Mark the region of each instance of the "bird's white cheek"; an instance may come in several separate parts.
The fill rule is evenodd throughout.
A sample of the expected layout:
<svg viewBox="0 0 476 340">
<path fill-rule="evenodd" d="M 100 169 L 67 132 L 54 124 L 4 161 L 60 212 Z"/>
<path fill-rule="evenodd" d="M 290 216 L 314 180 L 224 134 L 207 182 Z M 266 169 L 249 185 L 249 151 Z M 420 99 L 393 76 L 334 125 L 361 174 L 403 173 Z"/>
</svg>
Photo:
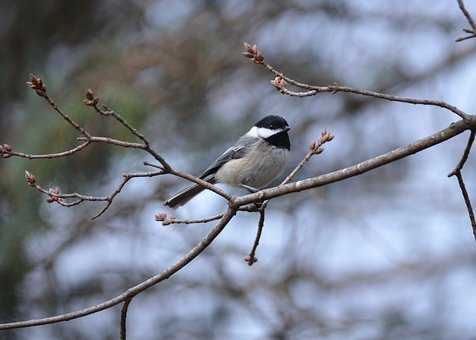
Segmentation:
<svg viewBox="0 0 476 340">
<path fill-rule="evenodd" d="M 279 130 L 273 130 L 261 127 L 259 128 L 255 126 L 248 131 L 246 135 L 250 137 L 254 137 L 256 138 L 258 137 L 263 138 L 267 138 L 279 132 Z"/>
</svg>

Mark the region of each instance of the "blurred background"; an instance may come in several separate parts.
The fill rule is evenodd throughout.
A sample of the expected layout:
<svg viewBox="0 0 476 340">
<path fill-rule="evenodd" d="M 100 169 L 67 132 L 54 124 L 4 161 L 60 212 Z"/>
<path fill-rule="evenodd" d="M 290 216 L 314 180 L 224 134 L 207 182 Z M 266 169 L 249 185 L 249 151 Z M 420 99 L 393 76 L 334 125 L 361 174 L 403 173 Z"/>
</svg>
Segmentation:
<svg viewBox="0 0 476 340">
<path fill-rule="evenodd" d="M 296 79 L 322 85 L 335 83 L 408 96 L 446 100 L 468 112 L 476 110 L 476 40 L 454 43 L 467 23 L 454 0 L 433 2 L 409 1 L 227 1 L 102 0 L 0 1 L 0 75 L 0 143 L 10 143 L 15 150 L 31 153 L 59 152 L 74 145 L 77 134 L 24 85 L 31 71 L 45 79 L 50 94 L 93 134 L 135 140 L 121 126 L 91 111 L 81 103 L 88 87 L 148 136 L 158 151 L 180 169 L 196 174 L 264 114 L 283 114 L 291 124 L 292 153 L 289 170 L 303 157 L 310 143 L 326 128 L 336 136 L 325 152 L 309 162 L 300 179 L 351 165 L 444 128 L 456 117 L 441 109 L 385 102 L 365 97 L 326 94 L 302 99 L 282 96 L 269 83 L 273 76 L 240 56 L 243 41 L 258 44 L 267 61 Z M 250 267 L 243 261 L 254 241 L 258 215 L 239 214 L 205 253 L 171 279 L 135 298 L 129 309 L 128 332 L 132 339 L 476 339 L 476 248 L 456 178 L 447 178 L 464 149 L 467 137 L 462 135 L 424 152 L 350 180 L 273 200 L 269 206 L 264 233 L 257 254 L 259 262 Z M 213 224 L 162 227 L 152 216 L 165 211 L 180 218 L 205 217 L 224 210 L 224 202 L 208 192 L 176 212 L 166 211 L 161 202 L 187 183 L 171 176 L 134 181 L 101 219 L 90 221 L 101 206 L 86 205 L 70 209 L 52 205 L 25 184 L 23 169 L 33 172 L 44 186 L 57 185 L 63 190 L 100 195 L 109 193 L 119 183 L 121 172 L 143 170 L 142 162 L 150 159 L 142 153 L 98 144 L 66 159 L 29 161 L 13 158 L 0 160 L 0 322 L 44 317 L 89 306 L 110 298 L 172 264 L 206 234 Z M 119 307 L 65 323 L 1 332 L 0 339 L 118 339 Z M 472 197 L 476 191 L 473 155 L 463 171 Z M 476 15 L 476 6 L 467 0 L 468 9 Z"/>
</svg>

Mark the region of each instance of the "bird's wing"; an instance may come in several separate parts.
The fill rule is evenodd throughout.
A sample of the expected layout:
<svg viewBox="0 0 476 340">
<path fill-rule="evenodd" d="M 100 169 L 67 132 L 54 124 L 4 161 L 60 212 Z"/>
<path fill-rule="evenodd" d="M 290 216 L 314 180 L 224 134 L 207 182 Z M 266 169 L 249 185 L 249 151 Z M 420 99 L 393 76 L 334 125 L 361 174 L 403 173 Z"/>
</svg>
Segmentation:
<svg viewBox="0 0 476 340">
<path fill-rule="evenodd" d="M 239 159 L 243 157 L 247 153 L 251 146 L 253 146 L 256 142 L 256 138 L 244 136 L 242 136 L 235 145 L 229 148 L 221 155 L 204 171 L 200 177 L 202 180 L 210 175 L 215 174 L 222 165 L 229 161 L 233 159 Z"/>
</svg>

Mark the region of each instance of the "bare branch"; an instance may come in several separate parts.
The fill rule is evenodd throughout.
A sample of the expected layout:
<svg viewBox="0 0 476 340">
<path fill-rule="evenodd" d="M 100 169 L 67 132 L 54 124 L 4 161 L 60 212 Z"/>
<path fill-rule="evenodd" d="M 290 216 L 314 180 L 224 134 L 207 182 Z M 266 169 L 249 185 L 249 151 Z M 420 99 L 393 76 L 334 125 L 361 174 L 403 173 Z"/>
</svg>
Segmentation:
<svg viewBox="0 0 476 340">
<path fill-rule="evenodd" d="M 359 175 L 387 164 L 419 152 L 432 146 L 443 142 L 469 129 L 474 127 L 476 123 L 472 121 L 469 122 L 462 120 L 451 124 L 449 127 L 406 146 L 398 148 L 386 153 L 367 160 L 349 167 L 338 170 L 319 176 L 267 189 L 261 190 L 255 193 L 242 196 L 233 199 L 230 206 L 237 207 L 252 203 L 260 202 L 268 199 L 315 188 Z"/>
<path fill-rule="evenodd" d="M 185 179 L 189 181 L 197 184 L 211 191 L 224 198 L 230 202 L 232 197 L 218 187 L 206 181 L 199 178 L 177 170 L 173 169 L 165 169 L 162 167 L 148 162 L 144 162 L 144 165 L 156 168 L 161 169 L 166 173 Z"/>
<path fill-rule="evenodd" d="M 144 144 L 139 147 L 144 150 L 150 154 L 166 169 L 171 169 L 170 165 L 165 161 L 165 159 L 156 152 L 150 147 L 150 143 L 146 137 L 135 128 L 125 119 L 119 114 L 107 106 L 105 105 L 99 105 L 100 99 L 94 95 L 94 92 L 89 88 L 86 93 L 86 97 L 83 101 L 85 105 L 93 107 L 98 113 L 104 116 L 111 116 L 122 125 L 126 128 L 134 135 L 143 141 Z"/>
<path fill-rule="evenodd" d="M 90 134 L 76 122 L 66 113 L 61 110 L 56 104 L 53 99 L 49 96 L 47 92 L 46 87 L 43 82 L 42 79 L 32 74 L 30 78 L 30 82 L 25 83 L 36 92 L 38 96 L 44 98 L 53 109 L 55 111 L 75 129 L 81 134 L 88 138 L 90 137 Z"/>
<path fill-rule="evenodd" d="M 333 140 L 334 136 L 327 131 L 323 131 L 320 138 L 318 142 L 313 142 L 310 147 L 308 152 L 303 159 L 283 181 L 280 185 L 288 184 L 295 176 L 304 166 L 308 162 L 312 156 L 322 153 L 324 149 L 321 147 L 325 144 Z"/>
<path fill-rule="evenodd" d="M 475 139 L 475 131 L 471 130 L 470 136 L 469 136 L 466 147 L 460 160 L 455 168 L 455 169 L 447 176 L 450 177 L 457 174 L 456 173 L 461 171 L 463 169 L 464 165 L 466 162 L 470 153 L 471 149 Z"/>
<path fill-rule="evenodd" d="M 459 7 L 463 14 L 466 18 L 471 28 L 472 29 L 463 29 L 463 31 L 470 34 L 471 35 L 460 38 L 456 39 L 456 42 L 458 42 L 472 38 L 476 37 L 476 25 L 474 20 L 469 12 L 466 8 L 463 0 L 457 0 Z"/>
<path fill-rule="evenodd" d="M 119 295 L 101 303 L 93 305 L 89 307 L 75 311 L 58 315 L 52 317 L 0 324 L 0 330 L 30 327 L 61 322 L 79 318 L 88 315 L 96 313 L 110 308 L 119 304 L 169 278 L 187 265 L 206 249 L 223 230 L 235 214 L 236 210 L 230 208 L 212 230 L 193 248 L 173 265 L 159 274 L 155 275 L 131 288 Z"/>
<path fill-rule="evenodd" d="M 457 180 L 458 178 L 458 183 L 463 196 L 470 220 L 474 237 L 476 242 L 476 222 L 470 198 L 465 186 L 463 178 L 461 172 L 457 172 L 456 174 Z"/>
<path fill-rule="evenodd" d="M 303 83 L 286 76 L 281 72 L 277 70 L 272 66 L 264 61 L 264 57 L 254 44 L 251 48 L 249 44 L 245 43 L 245 48 L 247 51 L 243 54 L 248 58 L 252 60 L 258 65 L 262 65 L 275 75 L 276 78 L 271 82 L 281 93 L 293 96 L 306 97 L 316 95 L 319 93 L 330 93 L 335 94 L 339 92 L 350 93 L 382 99 L 397 102 L 401 102 L 418 105 L 426 105 L 440 107 L 448 110 L 454 113 L 464 119 L 469 119 L 468 115 L 458 108 L 443 101 L 397 96 L 371 91 L 353 88 L 345 86 L 340 86 L 336 84 L 327 86 L 320 86 Z M 286 82 L 299 88 L 309 90 L 305 92 L 296 92 L 290 91 L 285 88 Z"/>
<path fill-rule="evenodd" d="M 474 238 L 476 242 L 476 222 L 470 198 L 465 185 L 462 173 L 462 170 L 466 161 L 467 161 L 469 155 L 473 144 L 475 139 L 475 131 L 471 129 L 470 137 L 469 135 L 468 141 L 462 156 L 460 160 L 455 168 L 447 177 L 455 176 L 457 177 L 458 183 L 467 209 L 471 224 Z"/>
<path fill-rule="evenodd" d="M 164 174 L 164 171 L 146 172 L 131 173 L 123 174 L 123 180 L 113 193 L 107 196 L 97 196 L 85 195 L 77 193 L 60 193 L 60 188 L 53 188 L 47 189 L 39 185 L 35 176 L 25 170 L 25 177 L 28 184 L 40 192 L 48 196 L 48 203 L 52 203 L 55 202 L 65 207 L 70 207 L 75 206 L 87 201 L 92 202 L 107 202 L 104 208 L 99 211 L 92 219 L 95 219 L 102 215 L 110 206 L 115 198 L 123 189 L 127 183 L 129 181 L 134 178 L 154 177 L 159 176 Z M 75 200 L 69 202 L 64 200 L 70 200 L 75 198 Z"/>
<path fill-rule="evenodd" d="M 28 154 L 20 152 L 12 151 L 2 153 L 0 149 L 0 154 L 4 154 L 5 156 L 15 156 L 20 158 L 31 159 L 29 160 L 38 159 L 49 159 L 60 158 L 70 156 L 82 150 L 88 146 L 91 142 L 88 140 L 85 142 L 72 149 L 64 151 L 64 152 L 48 154 Z"/>
<path fill-rule="evenodd" d="M 245 262 L 247 262 L 249 266 L 251 266 L 258 261 L 258 260 L 255 255 L 256 255 L 256 251 L 261 237 L 262 231 L 264 227 L 265 217 L 265 207 L 262 207 L 259 209 L 260 217 L 258 224 L 257 232 L 253 246 L 251 251 L 249 255 L 244 258 Z"/>
<path fill-rule="evenodd" d="M 165 226 L 173 224 L 199 224 L 206 223 L 217 220 L 223 217 L 224 214 L 218 214 L 207 218 L 197 219 L 185 219 L 180 220 L 172 217 L 168 217 L 166 213 L 160 213 L 155 215 L 155 220 L 159 222 L 162 222 L 162 225 Z"/>
<path fill-rule="evenodd" d="M 120 339 L 122 340 L 126 340 L 127 336 L 126 335 L 126 330 L 127 314 L 129 305 L 133 298 L 133 296 L 130 296 L 132 297 L 126 299 L 123 304 L 123 306 L 121 310 L 120 332 Z"/>
</svg>

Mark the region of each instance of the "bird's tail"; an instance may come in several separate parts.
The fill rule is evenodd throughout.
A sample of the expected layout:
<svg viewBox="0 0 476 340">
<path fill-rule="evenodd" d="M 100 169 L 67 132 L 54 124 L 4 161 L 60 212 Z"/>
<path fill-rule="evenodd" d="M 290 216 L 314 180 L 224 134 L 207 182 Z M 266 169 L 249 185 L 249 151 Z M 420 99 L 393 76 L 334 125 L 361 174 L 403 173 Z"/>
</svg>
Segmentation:
<svg viewBox="0 0 476 340">
<path fill-rule="evenodd" d="M 198 184 L 194 184 L 186 188 L 167 200 L 163 205 L 173 208 L 179 207 L 187 203 L 197 195 L 206 189 Z M 212 177 L 206 181 L 214 185 L 215 181 L 216 180 Z"/>
</svg>

